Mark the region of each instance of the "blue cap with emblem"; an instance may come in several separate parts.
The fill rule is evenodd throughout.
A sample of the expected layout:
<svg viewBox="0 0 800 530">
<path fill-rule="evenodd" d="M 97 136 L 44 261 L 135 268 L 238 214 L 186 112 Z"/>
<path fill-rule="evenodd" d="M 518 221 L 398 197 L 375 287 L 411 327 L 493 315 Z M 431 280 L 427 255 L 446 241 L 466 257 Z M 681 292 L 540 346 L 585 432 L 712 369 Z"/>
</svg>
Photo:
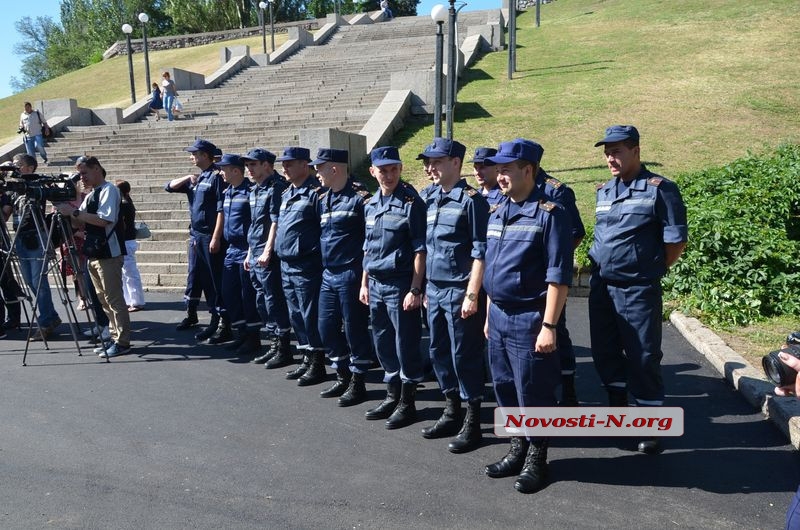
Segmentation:
<svg viewBox="0 0 800 530">
<path fill-rule="evenodd" d="M 488 147 L 477 147 L 475 151 L 473 159 L 469 162 L 476 163 L 485 163 L 485 159 L 489 157 L 493 156 L 497 154 L 497 149 L 492 148 Z"/>
<path fill-rule="evenodd" d="M 605 130 L 605 137 L 594 145 L 597 147 L 610 143 L 612 143 L 629 140 L 639 141 L 639 133 L 635 126 L 629 125 L 612 125 Z"/>
<path fill-rule="evenodd" d="M 213 157 L 218 148 L 214 144 L 206 140 L 201 139 L 197 139 L 191 146 L 184 148 L 184 151 L 191 152 L 204 151 Z"/>
<path fill-rule="evenodd" d="M 394 164 L 402 164 L 397 147 L 391 146 L 386 146 L 373 149 L 371 153 L 371 161 L 373 166 L 377 167 Z"/>
<path fill-rule="evenodd" d="M 276 158 L 277 161 L 300 160 L 311 161 L 309 149 L 301 147 L 286 147 L 284 150 L 282 155 Z"/>
<path fill-rule="evenodd" d="M 541 145 L 533 141 L 521 138 L 517 138 L 508 142 L 504 142 L 500 143 L 498 151 L 496 155 L 484 158 L 484 163 L 493 164 L 505 164 L 519 160 L 523 160 L 538 164 L 542 157 L 544 150 Z"/>
<path fill-rule="evenodd" d="M 273 165 L 276 159 L 276 155 L 269 151 L 265 149 L 261 148 L 253 148 L 241 157 L 245 160 L 258 161 L 265 161 Z"/>
<path fill-rule="evenodd" d="M 456 157 L 463 160 L 466 152 L 466 147 L 459 142 L 447 138 L 437 137 L 426 147 L 421 156 L 428 158 Z"/>
<path fill-rule="evenodd" d="M 326 162 L 347 163 L 348 161 L 348 151 L 346 150 L 329 148 L 320 148 L 317 154 L 317 158 L 311 162 L 311 165 L 319 165 Z"/>
<path fill-rule="evenodd" d="M 219 162 L 217 162 L 217 166 L 223 167 L 226 166 L 236 166 L 242 168 L 244 167 L 244 161 L 242 157 L 236 154 L 225 153 Z"/>
</svg>

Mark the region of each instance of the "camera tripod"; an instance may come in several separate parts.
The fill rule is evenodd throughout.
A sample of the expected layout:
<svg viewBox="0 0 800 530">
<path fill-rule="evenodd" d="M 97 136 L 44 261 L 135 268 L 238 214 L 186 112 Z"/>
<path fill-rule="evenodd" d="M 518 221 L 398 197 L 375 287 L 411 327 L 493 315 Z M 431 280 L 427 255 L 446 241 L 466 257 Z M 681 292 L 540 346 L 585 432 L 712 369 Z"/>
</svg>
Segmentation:
<svg viewBox="0 0 800 530">
<path fill-rule="evenodd" d="M 30 319 L 26 309 L 25 313 L 29 323 L 22 363 L 25 367 L 35 321 L 45 349 L 50 350 L 45 330 L 38 324 L 39 291 L 48 273 L 53 278 L 59 298 L 65 309 L 70 330 L 78 355 L 83 356 L 79 340 L 78 317 L 70 299 L 64 280 L 60 273 L 59 262 L 52 239 L 56 233 L 64 243 L 67 251 L 63 258 L 72 268 L 80 292 L 88 293 L 83 268 L 77 252 L 71 225 L 61 214 L 55 211 L 48 227 L 40 201 L 23 196 L 18 199 L 20 203 L 18 210 L 20 220 L 32 219 L 39 248 L 42 254 L 40 258 L 29 258 L 42 260 L 41 274 L 36 278 L 32 278 L 31 284 L 36 283 L 35 287 L 25 282 L 21 274 L 20 258 L 16 245 L 20 232 L 16 231 L 12 240 L 4 225 L 2 229 L 2 246 L 8 249 L 4 269 L 0 274 L 14 272 L 20 280 L 25 301 L 31 306 Z M 87 304 L 84 311 L 91 326 L 96 322 L 96 315 L 92 304 Z"/>
</svg>

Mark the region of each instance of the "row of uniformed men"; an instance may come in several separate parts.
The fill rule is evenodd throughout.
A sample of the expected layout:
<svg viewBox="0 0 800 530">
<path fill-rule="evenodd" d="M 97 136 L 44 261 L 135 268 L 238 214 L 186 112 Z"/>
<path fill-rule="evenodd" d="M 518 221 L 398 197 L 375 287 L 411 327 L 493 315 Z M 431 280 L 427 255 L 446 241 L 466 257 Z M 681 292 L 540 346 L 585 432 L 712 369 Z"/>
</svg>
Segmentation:
<svg viewBox="0 0 800 530">
<path fill-rule="evenodd" d="M 401 179 L 402 163 L 395 147 L 379 147 L 372 151 L 370 172 L 380 185 L 375 197 L 349 177 L 347 151 L 322 148 L 313 162 L 307 149 L 289 146 L 280 157 L 258 148 L 242 156 L 226 154 L 214 165 L 214 145 L 201 139 L 187 149 L 202 172 L 170 181 L 165 189 L 187 193 L 192 214 L 190 263 L 186 294 L 188 313 L 179 329 L 197 324 L 196 308 L 202 291 L 212 310 L 212 322 L 197 337 L 215 344 L 232 340 L 234 327 L 239 333 L 228 347 L 273 369 L 293 363 L 289 342 L 290 327 L 305 354 L 301 365 L 286 374 L 303 386 L 325 380 L 324 355 L 328 353 L 338 380 L 320 395 L 338 398 L 340 407 L 365 402 L 364 375 L 377 352 L 387 386 L 385 400 L 365 413 L 368 419 L 385 419 L 389 430 L 415 422 L 415 394 L 426 364 L 420 349 L 420 307 L 427 302 L 431 363 L 446 400 L 441 418 L 421 432 L 427 439 L 454 435 L 448 449 L 456 454 L 476 448 L 481 442 L 480 406 L 483 395 L 483 336 L 489 337 L 489 359 L 498 406 L 556 406 L 555 391 L 562 385 L 563 403 L 577 405 L 574 389 L 574 355 L 566 328 L 563 308 L 573 271 L 573 250 L 585 233 L 570 189 L 544 173 L 539 166 L 543 150 L 538 143 L 520 139 L 476 151 L 473 161 L 480 190 L 473 189 L 460 176 L 466 148 L 457 142 L 437 137 L 419 156 L 434 184 L 418 193 Z M 546 483 L 546 440 L 513 439 L 508 455 L 485 470 L 492 477 L 519 475 L 514 487 L 523 492 L 537 491 Z M 267 353 L 259 356 L 261 323 L 265 323 L 273 338 Z M 273 170 L 275 160 L 283 163 L 285 180 Z M 319 182 L 309 171 L 309 164 L 315 167 Z M 468 405 L 461 422 L 462 400 Z M 245 166 L 255 184 L 244 177 Z M 372 341 L 367 326 L 372 319 Z"/>
</svg>

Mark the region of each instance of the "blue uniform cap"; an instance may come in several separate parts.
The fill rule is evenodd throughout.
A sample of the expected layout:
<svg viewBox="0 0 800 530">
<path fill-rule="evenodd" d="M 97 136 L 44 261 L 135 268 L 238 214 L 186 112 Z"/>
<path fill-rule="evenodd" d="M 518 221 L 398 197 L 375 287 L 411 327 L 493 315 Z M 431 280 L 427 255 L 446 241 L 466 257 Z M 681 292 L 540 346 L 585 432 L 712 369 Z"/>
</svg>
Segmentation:
<svg viewBox="0 0 800 530">
<path fill-rule="evenodd" d="M 276 159 L 276 155 L 269 151 L 265 149 L 261 148 L 253 148 L 240 158 L 245 160 L 266 161 L 273 165 Z"/>
<path fill-rule="evenodd" d="M 426 147 L 421 156 L 427 158 L 457 157 L 463 161 L 466 151 L 466 147 L 459 142 L 445 138 L 440 137 L 436 137 L 431 144 Z"/>
<path fill-rule="evenodd" d="M 397 148 L 393 146 L 386 146 L 373 149 L 371 153 L 371 159 L 372 165 L 377 167 L 394 164 L 400 164 L 402 163 L 399 156 L 399 152 Z"/>
<path fill-rule="evenodd" d="M 311 165 L 319 165 L 327 162 L 348 163 L 348 151 L 346 150 L 329 148 L 320 148 L 317 154 L 317 158 L 311 162 Z"/>
<path fill-rule="evenodd" d="M 638 131 L 634 126 L 628 125 L 612 125 L 605 130 L 605 137 L 594 145 L 598 147 L 602 145 L 628 140 L 634 140 L 638 142 L 640 137 Z"/>
<path fill-rule="evenodd" d="M 286 147 L 284 150 L 282 155 L 276 158 L 277 161 L 300 160 L 311 161 L 309 149 L 301 147 Z"/>
<path fill-rule="evenodd" d="M 505 164 L 519 160 L 523 160 L 538 164 L 542 157 L 544 150 L 541 145 L 533 141 L 521 138 L 517 138 L 508 142 L 504 142 L 500 143 L 498 151 L 496 155 L 484 158 L 484 163 L 491 164 Z"/>
<path fill-rule="evenodd" d="M 474 158 L 469 162 L 476 163 L 485 163 L 485 159 L 493 156 L 497 154 L 497 149 L 486 147 L 479 147 L 475 149 Z"/>
<path fill-rule="evenodd" d="M 217 166 L 221 167 L 230 165 L 237 166 L 243 169 L 244 165 L 244 161 L 242 157 L 237 154 L 224 154 L 219 162 L 217 162 Z"/>
<path fill-rule="evenodd" d="M 206 140 L 198 139 L 191 146 L 184 148 L 184 151 L 190 152 L 203 151 L 213 156 L 218 149 L 214 144 Z"/>
</svg>

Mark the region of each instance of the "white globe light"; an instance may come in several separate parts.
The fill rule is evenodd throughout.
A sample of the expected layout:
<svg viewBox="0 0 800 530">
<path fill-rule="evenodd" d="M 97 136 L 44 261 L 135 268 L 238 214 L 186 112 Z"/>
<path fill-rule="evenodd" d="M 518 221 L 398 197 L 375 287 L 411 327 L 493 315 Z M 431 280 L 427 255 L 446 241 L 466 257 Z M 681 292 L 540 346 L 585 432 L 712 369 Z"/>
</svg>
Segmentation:
<svg viewBox="0 0 800 530">
<path fill-rule="evenodd" d="M 262 1 L 259 4 L 259 8 L 263 10 L 267 8 L 268 4 L 266 2 Z"/>
<path fill-rule="evenodd" d="M 129 24 L 124 24 L 122 27 L 122 31 L 126 34 L 131 34 L 133 30 L 132 26 Z"/>
<path fill-rule="evenodd" d="M 437 23 L 443 23 L 447 18 L 447 9 L 444 5 L 440 4 L 436 4 L 431 11 L 431 18 Z"/>
<path fill-rule="evenodd" d="M 146 23 L 149 21 L 149 16 L 147 15 L 148 14 L 143 12 L 138 15 L 139 22 Z"/>
</svg>

